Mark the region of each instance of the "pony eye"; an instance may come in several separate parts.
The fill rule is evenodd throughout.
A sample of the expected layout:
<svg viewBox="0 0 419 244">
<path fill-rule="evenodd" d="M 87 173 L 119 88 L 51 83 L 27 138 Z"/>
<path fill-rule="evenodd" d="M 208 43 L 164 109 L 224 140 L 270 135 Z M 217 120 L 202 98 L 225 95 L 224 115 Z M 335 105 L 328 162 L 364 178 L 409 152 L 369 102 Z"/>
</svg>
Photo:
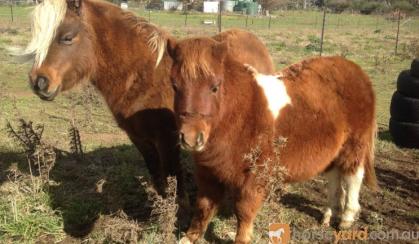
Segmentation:
<svg viewBox="0 0 419 244">
<path fill-rule="evenodd" d="M 178 87 L 176 83 L 173 82 L 172 85 L 174 91 L 177 92 L 178 91 Z"/>
<path fill-rule="evenodd" d="M 219 89 L 219 84 L 217 85 L 215 85 L 211 87 L 211 91 L 214 93 L 217 93 Z"/>
<path fill-rule="evenodd" d="M 67 45 L 71 45 L 73 42 L 73 37 L 74 39 L 73 35 L 67 35 L 63 36 L 60 40 L 60 43 Z"/>
</svg>

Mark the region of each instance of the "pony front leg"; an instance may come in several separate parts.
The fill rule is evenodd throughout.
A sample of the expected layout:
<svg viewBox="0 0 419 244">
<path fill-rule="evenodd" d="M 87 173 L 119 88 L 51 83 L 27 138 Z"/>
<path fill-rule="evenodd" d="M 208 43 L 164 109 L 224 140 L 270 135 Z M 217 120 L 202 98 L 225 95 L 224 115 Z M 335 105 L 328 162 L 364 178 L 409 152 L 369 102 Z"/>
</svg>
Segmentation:
<svg viewBox="0 0 419 244">
<path fill-rule="evenodd" d="M 201 175 L 199 172 L 196 176 L 196 179 L 198 187 L 198 194 L 196 202 L 196 211 L 193 218 L 190 226 L 186 233 L 186 237 L 181 239 L 180 243 L 192 243 L 199 239 L 205 232 L 210 221 L 215 214 L 224 196 L 225 191 L 224 186 L 220 183 L 214 178 L 203 173 Z"/>
<path fill-rule="evenodd" d="M 159 155 L 162 172 L 165 177 L 172 176 L 176 176 L 177 182 L 177 192 L 179 205 L 182 211 L 187 212 L 186 210 L 190 208 L 189 197 L 185 190 L 184 181 L 183 169 L 180 163 L 180 148 L 178 144 L 178 137 L 175 132 L 175 129 L 170 130 L 169 127 L 168 131 L 162 132 L 157 141 L 156 146 Z"/>
<path fill-rule="evenodd" d="M 159 153 L 154 144 L 150 141 L 144 138 L 139 138 L 132 136 L 130 136 L 131 141 L 133 142 L 142 155 L 146 164 L 148 170 L 151 177 L 154 188 L 159 195 L 165 196 L 165 191 L 167 184 L 166 178 L 164 174 L 164 170 L 161 164 L 160 158 L 159 157 Z"/>
<path fill-rule="evenodd" d="M 252 237 L 253 231 L 253 223 L 258 211 L 263 203 L 264 197 L 262 192 L 257 191 L 256 187 L 248 187 L 244 187 L 239 194 L 236 199 L 235 206 L 236 215 L 238 223 L 237 224 L 237 232 L 235 240 L 235 244 L 245 244 L 250 243 Z"/>
</svg>

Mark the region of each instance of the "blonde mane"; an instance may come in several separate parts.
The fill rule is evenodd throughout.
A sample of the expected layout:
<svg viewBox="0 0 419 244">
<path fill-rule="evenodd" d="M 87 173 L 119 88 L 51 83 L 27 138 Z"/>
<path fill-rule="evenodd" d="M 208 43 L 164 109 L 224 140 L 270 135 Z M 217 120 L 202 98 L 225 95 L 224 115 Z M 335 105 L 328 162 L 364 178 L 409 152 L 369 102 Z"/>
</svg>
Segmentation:
<svg viewBox="0 0 419 244">
<path fill-rule="evenodd" d="M 156 64 L 155 67 L 157 67 L 161 61 L 163 57 L 164 53 L 166 49 L 166 43 L 168 38 L 168 34 L 155 25 L 149 22 L 143 18 L 137 16 L 131 12 L 127 11 L 128 12 L 123 12 L 126 21 L 130 22 L 137 32 L 142 34 L 148 37 L 148 41 L 147 42 L 148 46 L 153 50 L 151 51 L 157 54 Z"/>
<path fill-rule="evenodd" d="M 31 28 L 32 32 L 32 38 L 30 42 L 26 48 L 23 53 L 24 56 L 34 56 L 34 65 L 39 67 L 44 61 L 47 55 L 50 46 L 55 37 L 57 29 L 64 19 L 67 9 L 67 4 L 65 0 L 44 0 L 43 2 L 36 6 L 32 13 L 32 24 Z"/>
<path fill-rule="evenodd" d="M 156 67 L 158 66 L 162 59 L 166 48 L 166 39 L 167 39 L 161 32 L 157 31 L 153 31 L 150 35 L 149 37 L 148 44 L 152 49 L 153 52 L 157 53 Z"/>
<path fill-rule="evenodd" d="M 44 0 L 33 9 L 32 16 L 32 24 L 31 28 L 32 34 L 32 38 L 28 45 L 20 55 L 26 57 L 34 58 L 34 65 L 40 67 L 45 60 L 50 46 L 54 39 L 58 28 L 63 21 L 65 17 L 67 9 L 67 5 L 66 0 Z M 160 30 L 154 25 L 128 12 L 124 13 L 129 17 L 135 19 L 135 26 L 137 27 L 141 26 L 152 34 L 149 34 L 147 43 L 153 51 L 157 54 L 156 67 L 159 65 L 163 57 L 166 47 L 167 34 Z"/>
</svg>

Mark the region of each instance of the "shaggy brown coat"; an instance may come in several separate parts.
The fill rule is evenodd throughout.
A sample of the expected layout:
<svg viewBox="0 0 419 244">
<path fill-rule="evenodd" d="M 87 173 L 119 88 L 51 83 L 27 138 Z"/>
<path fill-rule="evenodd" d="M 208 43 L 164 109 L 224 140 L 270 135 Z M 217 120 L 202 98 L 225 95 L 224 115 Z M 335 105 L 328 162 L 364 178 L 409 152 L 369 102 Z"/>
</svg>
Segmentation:
<svg viewBox="0 0 419 244">
<path fill-rule="evenodd" d="M 172 58 L 165 52 L 167 40 L 174 38 L 164 31 L 129 12 L 123 11 L 118 7 L 105 1 L 87 0 L 67 0 L 67 11 L 64 19 L 56 31 L 56 36 L 48 50 L 48 54 L 44 62 L 39 66 L 35 64 L 30 73 L 30 83 L 35 93 L 45 100 L 52 100 L 59 92 L 70 89 L 76 84 L 86 80 L 91 81 L 104 97 L 119 126 L 126 132 L 131 140 L 142 154 L 159 193 L 163 194 L 166 177 L 170 175 L 178 175 L 179 193 L 183 194 L 181 166 L 179 164 L 179 153 L 177 129 L 173 112 L 173 91 L 169 76 L 172 63 Z M 266 48 L 260 40 L 251 33 L 239 30 L 229 30 L 212 38 L 233 42 L 244 40 L 237 43 L 237 50 L 232 50 L 238 61 L 252 64 L 268 73 L 274 71 L 271 59 Z M 253 55 L 243 54 L 256 52 L 259 59 L 254 59 Z"/>
<path fill-rule="evenodd" d="M 265 195 L 259 188 L 266 182 L 257 182 L 255 174 L 251 172 L 251 163 L 243 157 L 254 149 L 259 149 L 256 165 L 262 166 L 269 162 L 269 167 L 282 166 L 286 169 L 285 182 L 305 181 L 329 169 L 336 168 L 344 175 L 353 176 L 359 167 L 365 168 L 367 184 L 376 186 L 373 164 L 373 149 L 375 130 L 375 99 L 370 80 L 359 66 L 341 57 L 313 58 L 284 69 L 280 77 L 292 102 L 283 107 L 276 118 L 269 109 L 269 98 L 255 79 L 258 74 L 250 72 L 244 65 L 234 60 L 227 51 L 228 45 L 206 38 L 193 38 L 178 42 L 170 51 L 175 61 L 172 71 L 172 77 L 176 93 L 175 98 L 175 110 L 180 129 L 182 146 L 186 149 L 193 151 L 196 167 L 195 175 L 198 186 L 197 211 L 187 232 L 187 240 L 194 242 L 204 233 L 208 224 L 228 189 L 233 191 L 238 227 L 235 243 L 250 243 L 253 221 Z M 191 57 L 197 57 L 205 63 L 209 70 L 192 79 L 187 71 Z M 273 144 L 280 138 L 287 138 L 285 146 L 280 149 L 278 158 Z"/>
</svg>

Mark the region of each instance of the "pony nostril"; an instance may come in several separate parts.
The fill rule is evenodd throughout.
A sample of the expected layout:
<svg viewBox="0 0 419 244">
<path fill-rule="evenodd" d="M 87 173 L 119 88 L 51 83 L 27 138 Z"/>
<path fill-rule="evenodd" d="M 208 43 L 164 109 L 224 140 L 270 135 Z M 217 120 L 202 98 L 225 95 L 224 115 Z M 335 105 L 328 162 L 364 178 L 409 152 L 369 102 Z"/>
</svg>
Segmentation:
<svg viewBox="0 0 419 244">
<path fill-rule="evenodd" d="M 37 86 L 39 90 L 43 91 L 47 89 L 48 87 L 48 79 L 42 76 L 38 76 L 36 80 L 36 86 Z"/>
<path fill-rule="evenodd" d="M 184 144 L 186 143 L 184 135 L 184 133 L 180 132 L 179 137 L 180 142 Z"/>
<path fill-rule="evenodd" d="M 197 137 L 197 145 L 200 146 L 204 144 L 204 134 L 201 132 L 200 131 Z"/>
</svg>

